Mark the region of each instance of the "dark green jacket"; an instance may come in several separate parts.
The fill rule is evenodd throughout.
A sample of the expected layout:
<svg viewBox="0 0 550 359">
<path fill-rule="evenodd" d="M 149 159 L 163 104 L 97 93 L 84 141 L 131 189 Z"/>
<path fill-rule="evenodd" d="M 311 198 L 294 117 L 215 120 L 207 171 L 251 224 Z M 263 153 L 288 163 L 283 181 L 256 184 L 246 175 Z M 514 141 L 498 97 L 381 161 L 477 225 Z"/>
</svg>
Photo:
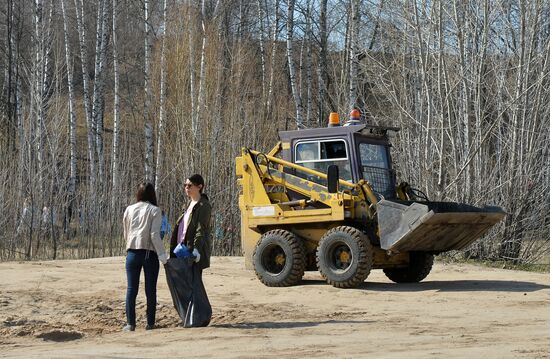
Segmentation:
<svg viewBox="0 0 550 359">
<path fill-rule="evenodd" d="M 200 269 L 204 269 L 210 266 L 211 247 L 210 228 L 211 206 L 206 195 L 201 193 L 201 197 L 198 203 L 193 207 L 183 242 L 191 252 L 195 248 L 200 252 L 200 260 L 197 264 Z M 178 219 L 172 233 L 170 245 L 170 257 L 172 258 L 176 257 L 173 251 L 177 245 L 177 239 L 179 224 L 183 220 L 185 212 Z"/>
</svg>

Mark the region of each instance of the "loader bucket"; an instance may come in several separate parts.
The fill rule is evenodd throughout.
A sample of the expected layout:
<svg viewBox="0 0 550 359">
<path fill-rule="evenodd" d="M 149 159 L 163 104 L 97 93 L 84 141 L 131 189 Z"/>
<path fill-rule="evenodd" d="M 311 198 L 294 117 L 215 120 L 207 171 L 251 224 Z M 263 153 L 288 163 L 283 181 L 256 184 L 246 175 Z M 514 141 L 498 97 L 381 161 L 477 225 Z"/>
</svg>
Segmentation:
<svg viewBox="0 0 550 359">
<path fill-rule="evenodd" d="M 505 216 L 505 212 L 499 207 L 488 207 L 480 208 L 464 204 L 449 202 L 414 202 L 381 200 L 378 204 L 377 213 L 381 248 L 395 253 L 413 251 L 422 251 L 438 253 L 464 248 L 477 239 Z"/>
</svg>

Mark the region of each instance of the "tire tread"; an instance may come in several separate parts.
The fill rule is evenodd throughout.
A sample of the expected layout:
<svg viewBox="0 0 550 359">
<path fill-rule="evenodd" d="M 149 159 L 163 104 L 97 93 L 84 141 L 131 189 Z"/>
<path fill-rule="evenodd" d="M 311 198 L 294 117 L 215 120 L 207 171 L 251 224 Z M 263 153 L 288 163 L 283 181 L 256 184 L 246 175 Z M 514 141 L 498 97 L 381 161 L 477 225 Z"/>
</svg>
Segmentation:
<svg viewBox="0 0 550 359">
<path fill-rule="evenodd" d="M 333 286 L 339 288 L 353 288 L 364 282 L 370 273 L 373 263 L 373 252 L 372 245 L 368 239 L 362 232 L 355 228 L 350 226 L 339 226 L 329 230 L 322 237 L 317 250 L 317 254 L 316 258 L 317 266 L 321 274 L 326 281 Z M 320 259 L 324 253 L 320 253 L 322 241 L 329 237 L 335 232 L 343 232 L 351 236 L 358 243 L 360 257 L 358 261 L 358 267 L 354 276 L 346 281 L 336 281 L 331 279 L 323 269 L 323 266 Z"/>
<path fill-rule="evenodd" d="M 264 240 L 270 236 L 278 236 L 289 243 L 294 259 L 291 271 L 288 276 L 279 282 L 268 281 L 261 271 L 254 265 L 254 270 L 257 277 L 264 285 L 271 287 L 283 287 L 292 286 L 300 282 L 304 274 L 306 265 L 305 250 L 304 243 L 299 238 L 289 231 L 282 229 L 276 229 L 267 232 L 262 235 L 255 248 L 253 254 L 253 258 L 255 258 L 257 253 L 256 253 L 263 239 Z"/>
</svg>

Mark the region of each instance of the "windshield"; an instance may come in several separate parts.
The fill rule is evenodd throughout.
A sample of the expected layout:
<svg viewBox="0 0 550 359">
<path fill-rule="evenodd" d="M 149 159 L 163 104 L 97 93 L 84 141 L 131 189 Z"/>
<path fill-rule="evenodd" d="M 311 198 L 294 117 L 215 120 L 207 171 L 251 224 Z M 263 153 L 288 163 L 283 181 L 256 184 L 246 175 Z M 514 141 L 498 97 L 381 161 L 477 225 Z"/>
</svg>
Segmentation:
<svg viewBox="0 0 550 359">
<path fill-rule="evenodd" d="M 361 167 L 363 178 L 370 183 L 372 188 L 376 194 L 385 198 L 391 198 L 395 197 L 395 190 L 393 187 L 387 146 L 362 142 L 359 144 L 359 148 Z"/>
</svg>

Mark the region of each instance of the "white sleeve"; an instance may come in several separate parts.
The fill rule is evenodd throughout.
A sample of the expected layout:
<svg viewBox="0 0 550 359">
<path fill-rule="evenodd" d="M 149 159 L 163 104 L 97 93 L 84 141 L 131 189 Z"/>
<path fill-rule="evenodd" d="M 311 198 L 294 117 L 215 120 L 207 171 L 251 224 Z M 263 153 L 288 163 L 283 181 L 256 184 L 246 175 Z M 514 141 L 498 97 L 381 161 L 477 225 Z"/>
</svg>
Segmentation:
<svg viewBox="0 0 550 359">
<path fill-rule="evenodd" d="M 155 207 L 152 212 L 152 217 L 151 230 L 150 234 L 152 243 L 158 256 L 159 260 L 164 263 L 167 259 L 167 255 L 165 250 L 164 245 L 160 237 L 160 229 L 162 220 L 162 216 L 161 211 L 158 207 Z"/>
<path fill-rule="evenodd" d="M 123 218 L 123 236 L 125 241 L 129 240 L 128 239 L 128 217 L 127 219 L 128 213 L 128 206 L 125 210 Z"/>
</svg>

